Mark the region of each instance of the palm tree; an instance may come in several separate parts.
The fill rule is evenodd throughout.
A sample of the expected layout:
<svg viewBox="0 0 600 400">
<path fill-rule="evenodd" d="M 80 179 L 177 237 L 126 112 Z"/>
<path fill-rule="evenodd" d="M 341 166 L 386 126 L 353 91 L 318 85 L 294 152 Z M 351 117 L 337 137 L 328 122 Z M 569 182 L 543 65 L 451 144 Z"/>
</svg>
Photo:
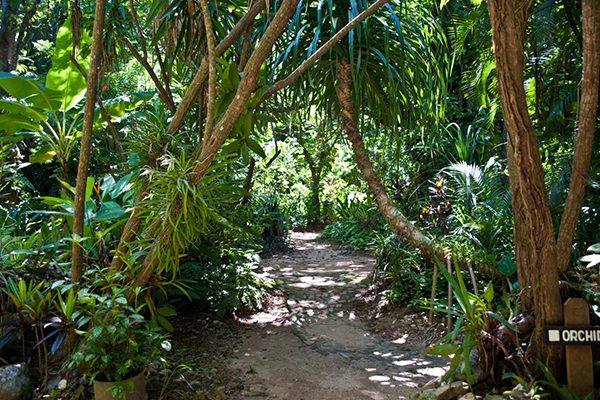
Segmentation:
<svg viewBox="0 0 600 400">
<path fill-rule="evenodd" d="M 404 217 L 387 194 L 364 145 L 360 130 L 368 127 L 375 128 L 378 135 L 393 133 L 392 137 L 399 137 L 403 131 L 422 126 L 434 116 L 440 116 L 443 109 L 444 87 L 446 79 L 446 44 L 444 35 L 433 17 L 421 5 L 391 3 L 361 25 L 320 60 L 317 67 L 304 77 L 296 81 L 292 90 L 280 100 L 290 100 L 302 105 L 308 102 L 326 110 L 331 115 L 339 111 L 342 121 L 342 128 L 354 151 L 357 163 L 379 209 L 400 240 L 407 240 L 431 258 L 435 256 L 444 258 L 446 254 Z M 306 3 L 305 20 L 296 21 L 298 39 L 286 49 L 280 49 L 282 55 L 274 61 L 282 66 L 273 70 L 287 74 L 286 65 L 290 58 L 296 64 L 309 57 L 321 42 L 325 42 L 338 25 L 344 24 L 366 6 L 366 1 L 349 1 L 327 2 L 323 0 L 317 3 Z"/>
</svg>

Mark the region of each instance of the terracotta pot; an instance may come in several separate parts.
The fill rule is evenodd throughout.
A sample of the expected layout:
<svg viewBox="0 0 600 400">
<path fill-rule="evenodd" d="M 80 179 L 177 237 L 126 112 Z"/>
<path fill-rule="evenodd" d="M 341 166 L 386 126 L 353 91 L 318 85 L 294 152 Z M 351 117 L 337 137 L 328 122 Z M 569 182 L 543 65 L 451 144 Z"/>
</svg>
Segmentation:
<svg viewBox="0 0 600 400">
<path fill-rule="evenodd" d="M 144 371 L 136 376 L 126 380 L 118 382 L 105 382 L 93 381 L 95 400 L 147 400 L 146 385 Z M 114 397 L 112 394 L 112 388 L 116 385 L 123 385 L 124 391 L 124 397 Z M 130 385 L 129 381 L 133 383 L 133 391 L 130 391 Z"/>
</svg>

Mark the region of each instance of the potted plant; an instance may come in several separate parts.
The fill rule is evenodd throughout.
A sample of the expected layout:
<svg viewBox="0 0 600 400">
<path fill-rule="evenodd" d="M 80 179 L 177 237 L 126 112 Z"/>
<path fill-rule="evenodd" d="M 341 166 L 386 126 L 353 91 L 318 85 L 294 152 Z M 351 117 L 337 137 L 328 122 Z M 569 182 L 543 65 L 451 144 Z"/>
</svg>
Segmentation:
<svg viewBox="0 0 600 400">
<path fill-rule="evenodd" d="M 72 356 L 71 366 L 76 366 L 83 370 L 84 380 L 94 384 L 95 400 L 110 400 L 115 399 L 138 400 L 147 399 L 144 372 L 150 361 L 158 359 L 171 347 L 158 328 L 151 328 L 139 311 L 127 305 L 127 301 L 124 295 L 125 289 L 113 287 L 110 295 L 87 294 L 89 303 L 87 309 L 91 318 L 89 330 L 81 332 L 82 342 L 78 349 Z"/>
</svg>

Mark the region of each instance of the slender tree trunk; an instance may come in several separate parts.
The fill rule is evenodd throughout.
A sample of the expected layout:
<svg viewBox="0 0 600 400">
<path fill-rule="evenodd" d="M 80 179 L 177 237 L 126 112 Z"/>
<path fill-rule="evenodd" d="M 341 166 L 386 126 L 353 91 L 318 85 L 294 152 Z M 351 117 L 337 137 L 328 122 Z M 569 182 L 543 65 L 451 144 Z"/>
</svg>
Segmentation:
<svg viewBox="0 0 600 400">
<path fill-rule="evenodd" d="M 311 188 L 312 192 L 312 199 L 311 199 L 314 216 L 315 221 L 320 220 L 321 218 L 320 195 L 319 189 L 321 178 L 321 172 L 318 167 L 314 167 L 314 172 L 311 168 L 312 182 Z"/>
<path fill-rule="evenodd" d="M 513 213 L 516 226 L 522 223 L 528 228 L 524 239 L 514 238 L 527 247 L 528 259 L 536 321 L 538 327 L 563 324 L 562 305 L 558 282 L 556 243 L 538 144 L 528 110 L 523 81 L 525 32 L 531 4 L 530 0 L 488 0 L 488 7 L 493 30 L 493 41 L 497 68 L 499 92 L 508 134 L 509 148 L 513 154 L 517 173 L 510 175 L 510 180 L 517 179 L 521 201 L 522 213 Z M 559 375 L 562 352 L 543 343 L 540 336 L 535 336 L 536 357 L 546 365 L 553 374 Z"/>
<path fill-rule="evenodd" d="M 302 132 L 298 129 L 293 129 L 296 137 L 300 145 L 305 159 L 310 171 L 312 184 L 311 185 L 311 210 L 309 210 L 309 223 L 320 219 L 320 199 L 319 195 L 320 177 L 323 168 L 317 164 L 322 161 L 322 159 L 317 161 L 313 156 L 305 144 Z"/>
<path fill-rule="evenodd" d="M 387 219 L 392 229 L 397 236 L 399 240 L 406 240 L 421 251 L 429 259 L 433 261 L 436 257 L 440 260 L 445 260 L 446 252 L 437 246 L 403 216 L 387 194 L 385 187 L 376 172 L 366 150 L 358 129 L 355 116 L 352 92 L 352 79 L 351 66 L 347 58 L 343 58 L 338 65 L 338 95 L 341 112 L 342 126 L 348 139 L 352 145 L 357 163 L 381 214 Z"/>
<path fill-rule="evenodd" d="M 570 263 L 572 252 L 572 246 L 577 225 L 584 200 L 591 160 L 594 136 L 597 120 L 598 99 L 600 82 L 600 0 L 582 0 L 583 26 L 583 66 L 581 86 L 580 115 L 579 124 L 573 158 L 573 163 L 570 186 L 564 212 L 562 216 L 558 239 L 558 266 L 560 270 L 566 271 Z"/>
<path fill-rule="evenodd" d="M 528 244 L 529 231 L 523 209 L 521 193 L 518 179 L 509 179 L 509 183 L 511 194 L 512 207 L 514 218 L 513 228 L 514 236 L 514 250 L 519 286 L 520 302 L 524 310 L 529 310 L 534 308 L 531 282 L 531 272 L 529 267 L 531 262 L 528 257 L 529 253 Z M 508 141 L 506 154 L 509 176 L 518 176 L 518 171 L 514 154 L 514 150 Z"/>
<path fill-rule="evenodd" d="M 92 45 L 89 71 L 87 81 L 87 88 L 83 122 L 81 146 L 76 185 L 76 190 L 74 203 L 73 234 L 83 237 L 84 228 L 85 196 L 91 151 L 92 132 L 101 60 L 101 56 L 106 0 L 96 0 L 95 16 L 92 39 Z M 73 241 L 72 248 L 72 280 L 77 283 L 81 282 L 83 271 L 83 247 L 75 241 Z"/>
<path fill-rule="evenodd" d="M 274 44 L 281 34 L 296 10 L 299 0 L 284 0 L 279 9 L 271 21 L 255 50 L 250 57 L 244 70 L 243 76 L 234 99 L 217 125 L 209 139 L 204 142 L 197 162 L 189 177 L 189 182 L 193 185 L 199 185 L 219 150 L 236 122 L 251 94 L 255 89 L 256 83 L 262 64 L 271 51 Z M 171 236 L 167 225 L 164 225 L 139 272 L 131 284 L 133 289 L 146 286 L 160 261 L 161 248 L 167 248 L 171 245 Z M 134 299 L 134 292 L 132 289 L 127 296 L 131 303 Z M 174 209 L 182 210 L 177 204 Z"/>
<path fill-rule="evenodd" d="M 12 65 L 13 55 L 16 47 L 15 38 L 16 34 L 12 23 L 11 22 L 11 17 L 14 17 L 14 12 L 8 0 L 2 0 L 1 5 L 2 17 L 0 23 L 0 71 L 9 72 L 15 68 L 15 65 Z"/>
<path fill-rule="evenodd" d="M 182 126 L 185 118 L 200 92 L 209 72 L 208 60 L 204 57 L 197 72 L 185 93 L 167 129 L 167 134 L 173 134 Z M 127 243 L 134 238 L 141 224 L 141 216 L 143 213 L 143 205 L 136 204 L 134 209 L 127 222 L 122 235 L 119 241 L 117 252 L 111 263 L 111 268 L 118 270 L 123 267 L 123 261 L 121 255 L 127 248 Z M 247 25 L 252 23 L 254 19 L 265 7 L 265 0 L 257 0 L 252 6 L 245 15 L 215 49 L 215 57 L 221 57 L 225 52 L 243 33 Z M 139 198 L 141 201 L 147 193 L 145 188 Z"/>
<path fill-rule="evenodd" d="M 246 191 L 250 192 L 252 188 L 253 184 L 253 179 L 255 171 L 255 165 L 256 161 L 253 156 L 252 158 L 251 156 L 250 163 L 248 169 L 248 171 L 245 182 L 243 187 Z"/>
</svg>

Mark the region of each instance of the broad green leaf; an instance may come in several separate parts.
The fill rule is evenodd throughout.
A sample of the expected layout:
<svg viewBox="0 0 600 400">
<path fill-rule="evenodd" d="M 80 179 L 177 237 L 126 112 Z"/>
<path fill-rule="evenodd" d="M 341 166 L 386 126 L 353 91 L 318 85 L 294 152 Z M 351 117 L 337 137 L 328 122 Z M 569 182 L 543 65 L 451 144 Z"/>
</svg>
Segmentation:
<svg viewBox="0 0 600 400">
<path fill-rule="evenodd" d="M 470 355 L 472 348 L 476 346 L 476 342 L 472 335 L 469 331 L 465 336 L 463 340 L 463 355 L 462 372 L 466 373 L 468 383 L 471 385 L 471 374 Z"/>
<path fill-rule="evenodd" d="M 65 111 L 69 110 L 82 100 L 85 95 L 87 84 L 85 78 L 73 63 L 70 58 L 73 53 L 73 37 L 71 27 L 71 17 L 68 17 L 57 33 L 56 45 L 52 61 L 52 67 L 48 73 L 46 80 L 46 86 L 61 93 L 62 97 L 61 101 L 60 110 Z M 89 68 L 89 46 L 91 42 L 88 34 L 84 30 L 81 33 L 81 50 L 76 52 L 74 57 L 80 65 L 86 72 Z"/>
<path fill-rule="evenodd" d="M 266 154 L 262 148 L 257 142 L 250 138 L 247 138 L 245 141 L 247 145 L 250 149 L 261 157 L 266 159 Z"/>
<path fill-rule="evenodd" d="M 133 173 L 124 176 L 114 185 L 113 189 L 110 193 L 110 198 L 115 199 L 126 192 L 129 191 L 132 186 L 130 182 L 132 177 L 133 177 Z"/>
<path fill-rule="evenodd" d="M 254 117 L 259 120 L 264 122 L 268 122 L 275 123 L 277 122 L 276 118 L 270 115 L 265 114 L 261 113 L 254 113 Z"/>
<path fill-rule="evenodd" d="M 237 88 L 239 84 L 240 77 L 236 64 L 232 62 L 229 67 L 228 70 L 228 78 L 232 85 L 232 90 L 238 89 Z"/>
<path fill-rule="evenodd" d="M 108 201 L 103 203 L 100 209 L 94 216 L 94 220 L 98 221 L 105 220 L 119 219 L 127 215 L 127 209 L 112 201 Z"/>
<path fill-rule="evenodd" d="M 503 257 L 500 262 L 499 262 L 497 267 L 499 272 L 506 276 L 510 276 L 514 274 L 516 271 L 516 264 L 514 258 L 512 254 L 508 254 Z"/>
<path fill-rule="evenodd" d="M 176 311 L 173 308 L 169 307 L 162 307 L 158 309 L 157 310 L 158 314 L 159 314 L 165 317 L 168 317 L 177 315 Z"/>
<path fill-rule="evenodd" d="M 42 109 L 21 104 L 22 103 L 7 101 L 9 100 L 0 100 L 0 109 L 6 111 L 12 115 L 21 115 L 30 118 L 33 122 L 41 121 L 45 121 L 49 118 Z M 4 128 L 4 125 L 1 126 Z"/>
<path fill-rule="evenodd" d="M 86 203 L 90 198 L 93 191 L 94 185 L 94 178 L 92 177 L 88 177 L 87 180 L 86 185 L 85 198 L 84 198 Z"/>
<path fill-rule="evenodd" d="M 63 208 L 69 207 L 73 208 L 73 200 L 71 199 L 67 200 L 62 198 L 46 196 L 43 196 L 36 198 L 42 201 L 42 203 L 52 206 L 57 206 Z"/>
<path fill-rule="evenodd" d="M 11 96 L 17 99 L 22 99 L 32 105 L 45 111 L 51 111 L 56 110 L 60 107 L 61 101 L 61 93 L 47 88 L 41 87 L 35 80 L 5 72 L 0 72 L 0 86 Z"/>
<path fill-rule="evenodd" d="M 491 304 L 494 297 L 494 289 L 491 281 L 486 288 L 484 295 L 484 297 L 488 304 Z"/>
<path fill-rule="evenodd" d="M 20 133 L 24 131 L 32 131 L 39 132 L 42 130 L 40 124 L 36 122 L 34 122 L 28 117 L 24 115 L 16 114 L 4 114 L 0 116 L 0 130 L 4 131 L 7 134 L 2 136 L 2 141 L 15 141 L 11 140 L 11 136 L 16 133 Z"/>
<path fill-rule="evenodd" d="M 169 321 L 163 317 L 159 315 L 156 315 L 157 319 L 157 322 L 168 331 L 171 332 L 175 331 L 174 330 L 173 327 Z"/>
<path fill-rule="evenodd" d="M 34 154 L 30 155 L 29 158 L 29 162 L 33 164 L 38 163 L 45 163 L 53 159 L 56 154 L 54 150 L 51 146 L 44 146 Z"/>
<path fill-rule="evenodd" d="M 248 138 L 252 132 L 253 120 L 253 116 L 251 111 L 247 111 L 241 118 L 243 118 L 242 127 L 242 129 L 243 137 Z"/>
<path fill-rule="evenodd" d="M 428 351 L 428 353 L 432 355 L 446 356 L 450 355 L 455 354 L 460 347 L 459 345 L 449 343 L 447 344 L 440 345 L 432 347 Z"/>
<path fill-rule="evenodd" d="M 115 180 L 113 176 L 109 175 L 102 179 L 102 181 L 99 189 L 100 191 L 100 196 L 103 201 L 108 198 L 112 198 L 111 193 L 113 191 L 115 183 Z"/>
<path fill-rule="evenodd" d="M 243 144 L 243 140 L 236 140 L 226 146 L 222 149 L 222 153 L 224 154 L 233 153 L 238 153 L 240 150 Z"/>
</svg>

